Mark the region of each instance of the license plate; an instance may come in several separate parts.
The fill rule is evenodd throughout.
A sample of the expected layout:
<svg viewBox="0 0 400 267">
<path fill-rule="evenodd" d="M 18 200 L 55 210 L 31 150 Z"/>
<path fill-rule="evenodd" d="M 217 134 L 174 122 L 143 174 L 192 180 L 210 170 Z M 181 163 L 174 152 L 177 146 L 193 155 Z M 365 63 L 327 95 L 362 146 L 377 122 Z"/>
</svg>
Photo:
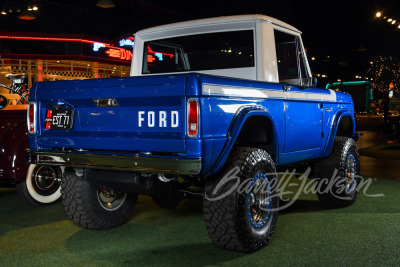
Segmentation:
<svg viewBox="0 0 400 267">
<path fill-rule="evenodd" d="M 68 130 L 73 128 L 73 124 L 74 110 L 72 109 L 49 109 L 46 111 L 45 122 L 45 129 L 55 130 L 59 129 L 60 130 Z"/>
</svg>

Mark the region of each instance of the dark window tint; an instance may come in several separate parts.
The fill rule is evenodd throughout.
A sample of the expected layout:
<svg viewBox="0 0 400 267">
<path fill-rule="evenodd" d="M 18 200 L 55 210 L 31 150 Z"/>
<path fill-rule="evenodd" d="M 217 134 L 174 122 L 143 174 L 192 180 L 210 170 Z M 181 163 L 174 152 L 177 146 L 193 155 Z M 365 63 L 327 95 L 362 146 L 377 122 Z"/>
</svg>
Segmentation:
<svg viewBox="0 0 400 267">
<path fill-rule="evenodd" d="M 253 31 L 252 30 L 242 31 L 201 34 L 145 42 L 143 74 L 150 73 L 160 73 L 186 71 L 211 70 L 218 69 L 254 67 L 254 42 Z"/>
<path fill-rule="evenodd" d="M 299 77 L 297 54 L 296 37 L 293 35 L 291 35 L 275 30 L 275 39 L 276 49 L 278 64 L 278 72 L 280 80 L 287 79 L 298 79 Z"/>
<path fill-rule="evenodd" d="M 282 82 L 287 82 L 296 85 L 306 85 L 310 83 L 309 77 L 306 65 L 305 56 L 301 45 L 301 41 L 298 36 L 292 35 L 276 30 L 274 31 L 275 37 L 276 53 L 277 55 L 279 80 Z"/>
</svg>

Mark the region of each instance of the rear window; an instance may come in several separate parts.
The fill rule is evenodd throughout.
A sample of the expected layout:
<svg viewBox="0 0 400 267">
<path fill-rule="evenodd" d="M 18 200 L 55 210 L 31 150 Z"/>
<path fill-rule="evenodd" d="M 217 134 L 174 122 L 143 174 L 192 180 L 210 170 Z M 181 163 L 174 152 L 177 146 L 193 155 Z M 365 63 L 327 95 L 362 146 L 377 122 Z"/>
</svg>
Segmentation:
<svg viewBox="0 0 400 267">
<path fill-rule="evenodd" d="M 145 42 L 144 57 L 144 61 L 142 74 L 164 73 L 187 71 L 193 71 L 223 69 L 237 68 L 254 67 L 254 35 L 252 30 L 244 31 L 220 32 L 178 37 Z"/>
</svg>

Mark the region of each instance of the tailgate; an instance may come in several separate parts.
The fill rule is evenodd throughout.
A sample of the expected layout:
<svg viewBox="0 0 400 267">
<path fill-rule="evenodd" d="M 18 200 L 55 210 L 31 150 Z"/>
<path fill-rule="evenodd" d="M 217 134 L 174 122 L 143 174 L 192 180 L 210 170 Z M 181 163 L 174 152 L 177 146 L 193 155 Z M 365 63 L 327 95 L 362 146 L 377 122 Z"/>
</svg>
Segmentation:
<svg viewBox="0 0 400 267">
<path fill-rule="evenodd" d="M 161 76 L 117 78 L 38 83 L 35 98 L 39 110 L 37 142 L 38 150 L 61 149 L 74 149 L 104 151 L 155 152 L 185 152 L 185 91 L 186 75 L 180 75 L 170 76 L 164 75 Z M 60 115 L 71 116 L 73 123 L 57 128 L 58 119 L 51 113 Z M 60 121 L 67 119 L 60 116 Z"/>
</svg>

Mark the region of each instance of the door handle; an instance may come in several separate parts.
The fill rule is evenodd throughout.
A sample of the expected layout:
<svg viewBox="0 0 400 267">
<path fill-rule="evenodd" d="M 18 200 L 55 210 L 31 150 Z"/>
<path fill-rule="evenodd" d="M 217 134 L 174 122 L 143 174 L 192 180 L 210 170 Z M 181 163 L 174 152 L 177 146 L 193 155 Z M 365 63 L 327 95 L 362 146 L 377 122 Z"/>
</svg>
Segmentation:
<svg viewBox="0 0 400 267">
<path fill-rule="evenodd" d="M 294 87 L 292 86 L 282 86 L 282 88 L 284 91 L 288 91 Z"/>
<path fill-rule="evenodd" d="M 325 113 L 330 112 L 334 111 L 333 110 L 333 108 L 330 109 L 326 108 L 325 109 Z"/>
</svg>

